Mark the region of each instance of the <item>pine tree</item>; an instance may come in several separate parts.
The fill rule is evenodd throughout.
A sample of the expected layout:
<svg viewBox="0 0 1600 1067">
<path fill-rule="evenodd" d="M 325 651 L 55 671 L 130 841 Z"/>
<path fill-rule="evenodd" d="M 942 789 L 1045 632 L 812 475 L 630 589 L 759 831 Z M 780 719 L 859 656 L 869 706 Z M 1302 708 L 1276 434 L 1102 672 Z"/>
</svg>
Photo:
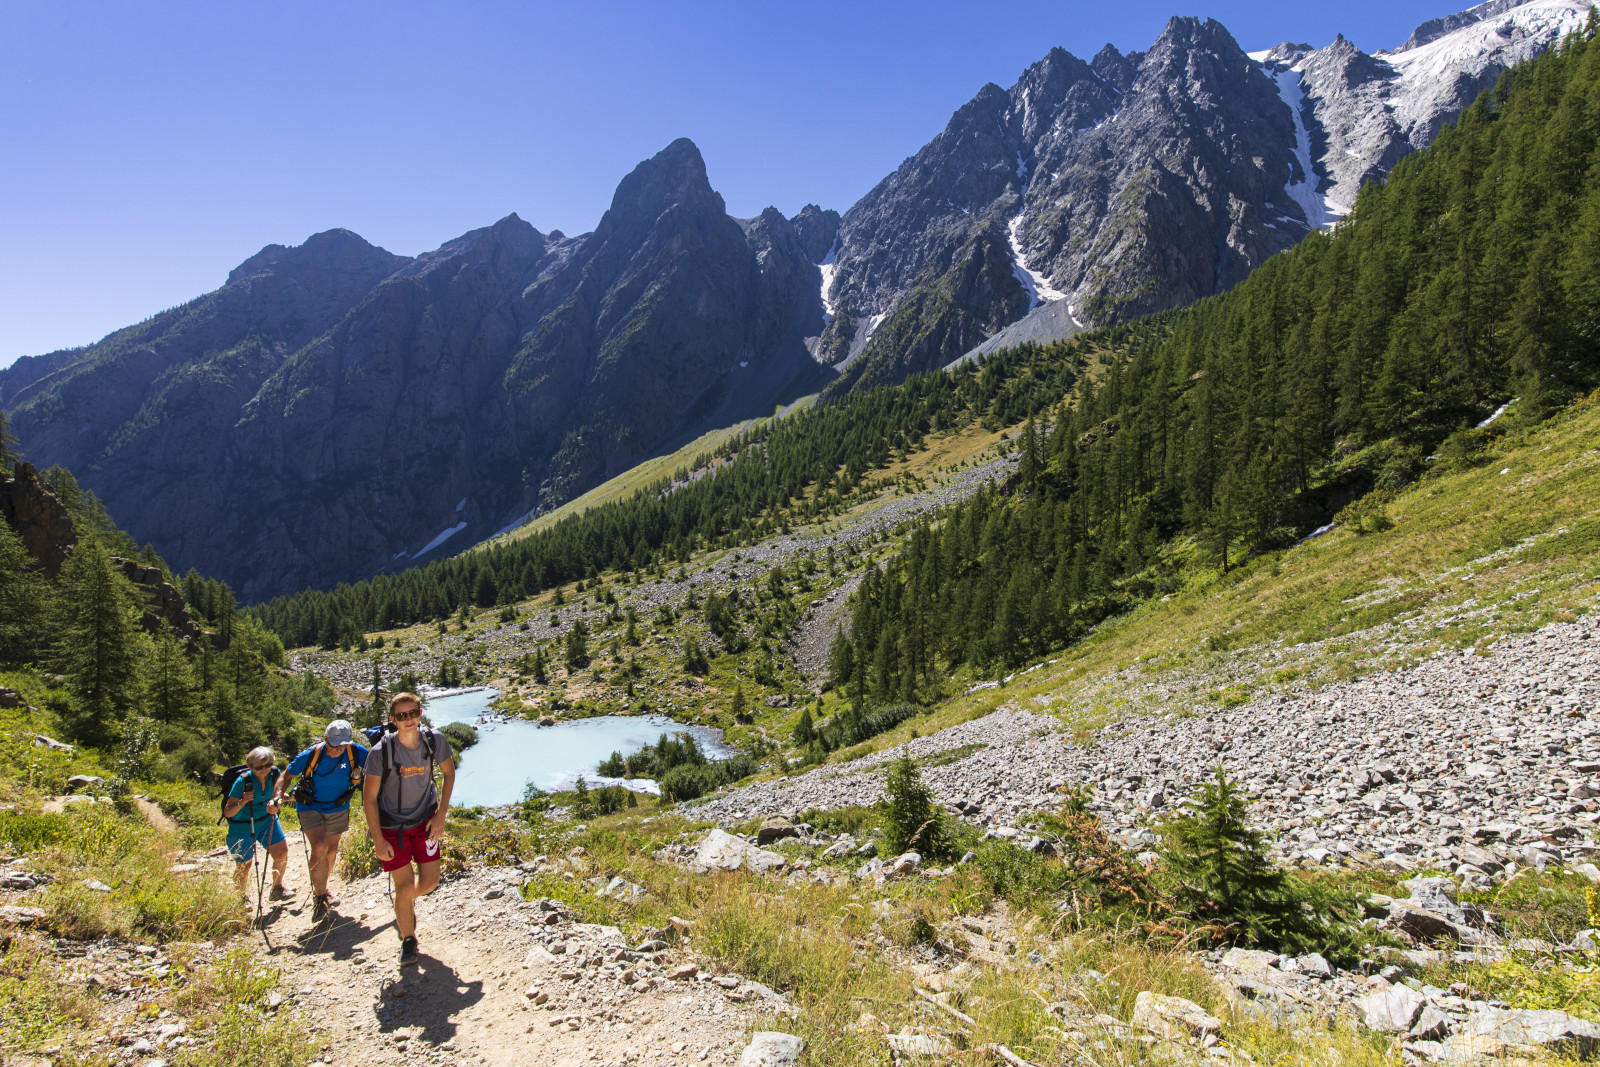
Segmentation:
<svg viewBox="0 0 1600 1067">
<path fill-rule="evenodd" d="M 173 725 L 188 723 L 194 709 L 194 674 L 182 644 L 171 628 L 164 628 L 154 639 L 152 648 L 141 664 L 141 679 L 146 713 L 157 722 Z"/>
<path fill-rule="evenodd" d="M 791 739 L 796 746 L 803 748 L 809 745 L 816 736 L 813 717 L 809 706 L 805 706 L 791 734 Z"/>
<path fill-rule="evenodd" d="M 730 710 L 735 723 L 744 723 L 748 720 L 747 701 L 741 684 L 736 687 L 736 691 L 732 699 Z"/>
<path fill-rule="evenodd" d="M 1194 811 L 1171 818 L 1160 828 L 1166 842 L 1163 865 L 1173 881 L 1172 895 L 1181 913 L 1211 929 L 1218 940 L 1276 947 L 1292 952 L 1325 951 L 1348 938 L 1348 901 L 1303 885 L 1272 864 L 1263 835 L 1246 823 L 1248 805 L 1218 764 L 1215 778 L 1204 783 Z"/>
<path fill-rule="evenodd" d="M 35 563 L 18 536 L 4 520 L 0 518 L 0 661 L 23 662 L 38 654 L 46 590 Z"/>
<path fill-rule="evenodd" d="M 5 412 L 0 409 L 0 476 L 5 476 L 22 458 L 18 442 L 9 425 Z"/>
<path fill-rule="evenodd" d="M 382 721 L 384 705 L 384 700 L 379 660 L 375 657 L 371 661 L 371 695 L 369 716 L 378 721 Z"/>
<path fill-rule="evenodd" d="M 691 675 L 702 676 L 708 672 L 710 666 L 698 640 L 692 636 L 685 639 L 683 660 L 682 664 L 685 671 Z"/>
<path fill-rule="evenodd" d="M 590 664 L 590 656 L 587 645 L 588 628 L 582 619 L 578 619 L 567 634 L 565 648 L 565 660 L 568 671 L 572 673 Z"/>
<path fill-rule="evenodd" d="M 126 580 L 115 571 L 107 552 L 96 537 L 84 535 L 62 568 L 55 612 L 57 636 L 53 655 L 73 698 L 69 727 L 74 738 L 94 746 L 106 745 L 117 736 L 121 718 L 132 700 L 137 665 L 136 642 L 132 603 Z"/>
<path fill-rule="evenodd" d="M 922 780 L 915 764 L 908 755 L 902 755 L 893 765 L 885 786 L 885 837 L 888 850 L 896 854 L 914 850 L 926 858 L 941 857 L 949 851 L 949 840 L 942 809 L 934 801 L 932 792 Z"/>
<path fill-rule="evenodd" d="M 542 685 L 548 683 L 548 666 L 542 646 L 535 649 L 531 672 L 535 682 Z"/>
</svg>

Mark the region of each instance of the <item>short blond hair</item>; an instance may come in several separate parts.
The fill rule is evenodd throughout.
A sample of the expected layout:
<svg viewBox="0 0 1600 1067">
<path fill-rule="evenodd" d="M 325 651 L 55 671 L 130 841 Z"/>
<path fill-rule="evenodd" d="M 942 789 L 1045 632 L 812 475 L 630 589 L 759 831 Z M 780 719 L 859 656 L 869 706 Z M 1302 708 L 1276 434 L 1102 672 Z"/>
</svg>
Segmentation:
<svg viewBox="0 0 1600 1067">
<path fill-rule="evenodd" d="M 422 706 L 422 700 L 416 693 L 405 691 L 393 695 L 389 703 L 389 709 L 391 716 L 398 705 L 405 702 L 410 702 L 415 704 L 419 711 Z"/>
<path fill-rule="evenodd" d="M 266 746 L 259 746 L 250 750 L 245 759 L 245 764 L 253 769 L 271 765 L 275 763 L 275 755 L 272 749 Z"/>
</svg>

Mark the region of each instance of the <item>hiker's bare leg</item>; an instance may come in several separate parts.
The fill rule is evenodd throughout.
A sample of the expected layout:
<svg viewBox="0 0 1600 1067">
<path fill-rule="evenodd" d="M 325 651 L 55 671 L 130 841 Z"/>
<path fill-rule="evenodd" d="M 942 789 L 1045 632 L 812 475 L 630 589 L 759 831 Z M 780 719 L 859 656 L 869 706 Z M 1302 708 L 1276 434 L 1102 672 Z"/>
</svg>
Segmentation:
<svg viewBox="0 0 1600 1067">
<path fill-rule="evenodd" d="M 438 885 L 440 878 L 440 861 L 417 864 L 420 872 L 416 896 L 420 897 L 431 893 Z"/>
<path fill-rule="evenodd" d="M 320 825 L 309 829 L 304 829 L 310 852 L 309 873 L 315 895 L 321 896 L 327 893 L 327 881 L 330 861 L 329 856 L 330 837 Z M 331 838 L 336 848 L 337 835 Z"/>
<path fill-rule="evenodd" d="M 269 846 L 267 850 L 272 860 L 273 870 L 273 887 L 282 887 L 286 870 L 288 857 L 288 847 L 286 841 L 280 841 Z"/>
<path fill-rule="evenodd" d="M 320 896 L 329 894 L 328 883 L 335 868 L 343 834 L 331 834 L 326 837 L 327 844 L 323 867 L 321 872 L 322 878 L 320 885 L 317 891 Z"/>
<path fill-rule="evenodd" d="M 390 873 L 394 882 L 394 901 L 396 928 L 402 939 L 415 935 L 414 901 L 417 893 L 417 886 L 412 866 L 409 864 Z"/>
</svg>

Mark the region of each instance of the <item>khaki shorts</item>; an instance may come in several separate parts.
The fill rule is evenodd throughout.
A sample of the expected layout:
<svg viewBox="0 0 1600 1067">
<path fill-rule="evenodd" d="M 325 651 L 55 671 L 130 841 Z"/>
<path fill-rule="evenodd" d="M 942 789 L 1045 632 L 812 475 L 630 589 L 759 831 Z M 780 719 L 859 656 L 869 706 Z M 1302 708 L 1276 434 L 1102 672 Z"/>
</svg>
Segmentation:
<svg viewBox="0 0 1600 1067">
<path fill-rule="evenodd" d="M 339 835 L 348 831 L 350 823 L 350 811 L 348 806 L 337 812 L 327 813 L 296 807 L 300 826 L 303 831 L 312 831 L 320 828 L 327 836 Z"/>
</svg>

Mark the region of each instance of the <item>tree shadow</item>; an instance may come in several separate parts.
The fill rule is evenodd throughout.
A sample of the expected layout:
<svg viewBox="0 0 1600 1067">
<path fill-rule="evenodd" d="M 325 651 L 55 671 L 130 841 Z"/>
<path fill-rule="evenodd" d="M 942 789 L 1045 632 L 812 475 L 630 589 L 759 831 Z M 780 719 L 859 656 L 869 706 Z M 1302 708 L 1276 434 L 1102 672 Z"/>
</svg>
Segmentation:
<svg viewBox="0 0 1600 1067">
<path fill-rule="evenodd" d="M 415 969 L 401 974 L 385 983 L 380 993 L 377 1013 L 381 1032 L 389 1033 L 399 1029 L 422 1028 L 413 1039 L 436 1045 L 452 1039 L 457 1031 L 456 1016 L 481 1000 L 484 996 L 483 981 L 463 982 L 446 963 L 423 952 Z"/>
</svg>

